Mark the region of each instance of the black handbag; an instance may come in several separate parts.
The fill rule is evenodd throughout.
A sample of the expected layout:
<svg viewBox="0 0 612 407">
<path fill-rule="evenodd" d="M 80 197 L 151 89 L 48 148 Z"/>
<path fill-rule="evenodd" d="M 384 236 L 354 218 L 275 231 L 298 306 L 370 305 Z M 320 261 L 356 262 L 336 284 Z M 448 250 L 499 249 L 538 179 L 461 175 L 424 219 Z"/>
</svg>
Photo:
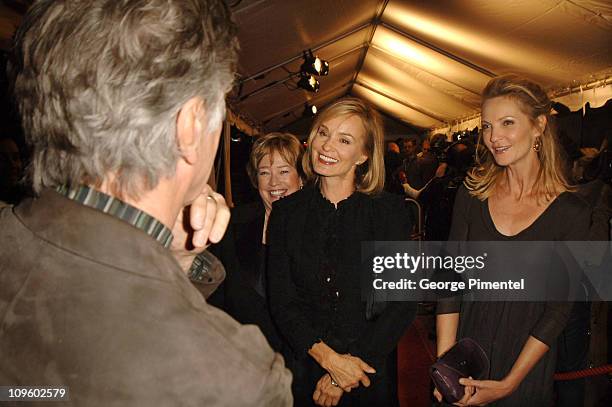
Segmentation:
<svg viewBox="0 0 612 407">
<path fill-rule="evenodd" d="M 489 368 L 489 359 L 484 351 L 477 342 L 469 338 L 465 338 L 460 340 L 450 349 L 439 358 L 437 362 L 430 367 L 430 375 L 437 389 L 448 403 L 454 403 L 460 400 L 464 395 L 464 386 L 459 383 L 459 379 L 471 377 L 474 379 L 481 379 L 488 374 Z"/>
</svg>

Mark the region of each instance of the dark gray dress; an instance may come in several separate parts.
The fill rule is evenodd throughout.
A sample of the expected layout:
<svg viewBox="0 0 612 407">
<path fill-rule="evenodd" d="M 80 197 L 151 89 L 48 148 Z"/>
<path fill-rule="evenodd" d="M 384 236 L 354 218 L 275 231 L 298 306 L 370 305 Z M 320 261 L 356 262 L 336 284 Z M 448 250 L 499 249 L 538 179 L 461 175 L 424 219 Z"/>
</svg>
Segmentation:
<svg viewBox="0 0 612 407">
<path fill-rule="evenodd" d="M 530 335 L 548 345 L 550 349 L 534 367 L 511 396 L 488 405 L 495 406 L 552 406 L 553 386 L 553 375 L 555 370 L 556 348 L 556 338 L 564 327 L 573 303 L 532 302 L 462 302 L 445 301 L 438 303 L 437 314 L 460 312 L 460 321 L 457 339 L 468 337 L 477 340 L 490 358 L 491 367 L 488 379 L 501 380 L 508 374 Z M 488 200 L 481 201 L 471 196 L 463 185 L 458 192 L 453 213 L 453 219 L 449 240 L 454 241 L 468 240 L 473 241 L 558 241 L 587 240 L 590 212 L 586 204 L 577 196 L 571 193 L 562 193 L 531 225 L 515 236 L 509 237 L 498 232 L 490 215 L 488 207 Z"/>
</svg>

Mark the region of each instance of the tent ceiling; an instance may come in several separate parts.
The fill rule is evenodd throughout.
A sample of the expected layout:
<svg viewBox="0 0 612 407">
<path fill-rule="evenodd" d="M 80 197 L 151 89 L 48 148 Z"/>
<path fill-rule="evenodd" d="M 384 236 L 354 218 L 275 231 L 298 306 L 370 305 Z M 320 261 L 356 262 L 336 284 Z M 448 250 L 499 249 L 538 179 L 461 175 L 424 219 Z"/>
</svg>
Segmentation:
<svg viewBox="0 0 612 407">
<path fill-rule="evenodd" d="M 369 24 L 374 17 L 380 0 L 362 0 L 358 1 L 348 0 L 324 1 L 300 0 L 243 0 L 234 10 L 236 20 L 239 24 L 241 49 L 240 69 L 242 74 L 252 74 L 265 69 L 276 62 L 280 62 L 300 54 L 302 50 L 314 47 L 338 36 L 354 28 Z M 361 42 L 365 41 L 366 37 L 362 35 Z M 330 54 L 326 57 L 334 56 Z"/>
<path fill-rule="evenodd" d="M 481 90 L 491 76 L 508 72 L 517 72 L 540 82 L 551 91 L 612 78 L 612 3 L 608 0 L 450 0 L 440 1 L 416 0 L 227 0 L 232 7 L 238 24 L 241 47 L 238 84 L 229 99 L 234 111 L 265 130 L 290 129 L 293 123 L 303 123 L 302 114 L 306 102 L 323 106 L 347 94 L 363 97 L 373 103 L 383 112 L 417 128 L 435 127 L 472 115 L 478 111 Z M 308 49 L 331 63 L 330 75 L 319 79 L 322 87 L 316 95 L 296 88 L 296 74 L 302 62 L 302 52 Z M 7 48 L 11 36 L 30 0 L 0 0 L 0 47 Z"/>
<path fill-rule="evenodd" d="M 240 29 L 241 53 L 239 70 L 241 85 L 231 97 L 233 108 L 268 129 L 291 128 L 292 122 L 300 122 L 305 102 L 324 106 L 339 97 L 349 94 L 364 98 L 389 115 L 419 128 L 436 127 L 478 112 L 481 91 L 489 79 L 497 74 L 516 72 L 538 81 L 551 91 L 611 77 L 612 71 L 612 4 L 606 1 L 584 0 L 508 0 L 504 1 L 476 0 L 421 1 L 409 0 L 340 0 L 333 2 L 297 0 L 244 0 L 234 9 Z M 294 87 L 298 77 L 290 75 L 300 69 L 302 51 L 310 48 L 322 58 L 330 61 L 330 75 L 319 79 L 322 88 L 317 95 Z"/>
</svg>

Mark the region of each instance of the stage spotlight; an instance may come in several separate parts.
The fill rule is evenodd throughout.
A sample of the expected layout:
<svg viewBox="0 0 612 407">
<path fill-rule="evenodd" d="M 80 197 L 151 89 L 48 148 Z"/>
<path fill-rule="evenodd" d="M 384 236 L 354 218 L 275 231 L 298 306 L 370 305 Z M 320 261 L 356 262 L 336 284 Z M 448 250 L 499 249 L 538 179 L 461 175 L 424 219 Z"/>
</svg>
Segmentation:
<svg viewBox="0 0 612 407">
<path fill-rule="evenodd" d="M 319 76 L 324 76 L 328 75 L 329 71 L 329 64 L 327 61 L 323 60 L 317 56 L 313 56 L 312 52 L 313 51 L 309 50 L 304 52 L 304 62 L 300 67 L 301 72 Z"/>
<path fill-rule="evenodd" d="M 319 83 L 312 75 L 301 73 L 300 78 L 299 82 L 298 80 L 297 86 L 304 89 L 315 93 L 319 91 L 320 84 Z"/>
</svg>

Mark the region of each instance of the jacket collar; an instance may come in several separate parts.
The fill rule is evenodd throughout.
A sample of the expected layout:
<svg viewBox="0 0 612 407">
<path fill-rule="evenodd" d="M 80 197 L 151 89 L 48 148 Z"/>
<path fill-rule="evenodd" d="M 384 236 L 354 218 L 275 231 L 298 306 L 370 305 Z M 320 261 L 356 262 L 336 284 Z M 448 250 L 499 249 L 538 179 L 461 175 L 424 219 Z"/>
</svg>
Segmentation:
<svg viewBox="0 0 612 407">
<path fill-rule="evenodd" d="M 67 198 L 52 189 L 45 189 L 38 198 L 27 199 L 13 210 L 23 225 L 40 238 L 62 250 L 70 252 L 76 256 L 151 278 L 167 280 L 183 279 L 188 282 L 170 251 L 164 248 L 153 238 L 141 230 L 120 219 Z"/>
<path fill-rule="evenodd" d="M 158 220 L 140 209 L 136 208 L 121 200 L 85 185 L 77 185 L 73 187 L 63 185 L 56 188 L 56 191 L 62 195 L 81 204 L 98 210 L 116 217 L 145 232 L 159 242 L 167 249 L 170 245 L 173 238 L 171 230 Z"/>
</svg>

